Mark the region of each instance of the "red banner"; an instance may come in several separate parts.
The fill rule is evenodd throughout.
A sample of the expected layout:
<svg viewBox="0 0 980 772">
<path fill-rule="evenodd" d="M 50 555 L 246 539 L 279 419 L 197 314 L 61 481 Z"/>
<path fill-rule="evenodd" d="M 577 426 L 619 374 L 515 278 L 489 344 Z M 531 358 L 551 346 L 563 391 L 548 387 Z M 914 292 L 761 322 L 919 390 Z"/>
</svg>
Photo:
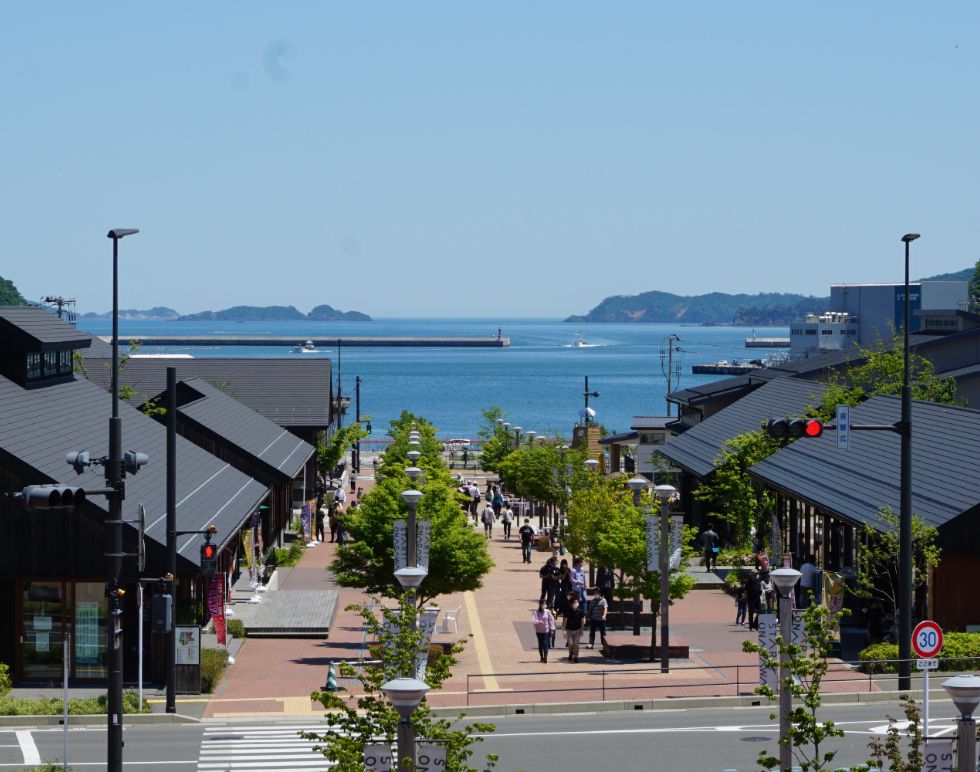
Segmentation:
<svg viewBox="0 0 980 772">
<path fill-rule="evenodd" d="M 208 593 L 208 605 L 209 613 L 212 618 L 219 645 L 226 645 L 226 626 L 224 610 L 225 606 L 225 573 L 218 573 L 209 576 Z"/>
</svg>

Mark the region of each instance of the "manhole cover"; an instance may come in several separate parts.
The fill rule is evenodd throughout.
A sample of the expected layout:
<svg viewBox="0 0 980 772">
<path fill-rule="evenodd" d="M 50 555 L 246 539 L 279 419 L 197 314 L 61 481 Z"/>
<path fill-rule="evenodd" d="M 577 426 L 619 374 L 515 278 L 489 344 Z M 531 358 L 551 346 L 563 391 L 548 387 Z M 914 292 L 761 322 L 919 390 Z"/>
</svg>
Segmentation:
<svg viewBox="0 0 980 772">
<path fill-rule="evenodd" d="M 765 736 L 747 736 L 739 739 L 745 742 L 766 742 L 771 740 L 772 738 Z"/>
</svg>

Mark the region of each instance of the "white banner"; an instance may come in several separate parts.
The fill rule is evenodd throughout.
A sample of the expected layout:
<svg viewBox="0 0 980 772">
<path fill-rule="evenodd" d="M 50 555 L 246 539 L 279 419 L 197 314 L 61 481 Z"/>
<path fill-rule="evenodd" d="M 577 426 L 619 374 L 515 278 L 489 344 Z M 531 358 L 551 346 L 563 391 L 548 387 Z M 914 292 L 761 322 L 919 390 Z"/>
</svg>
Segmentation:
<svg viewBox="0 0 980 772">
<path fill-rule="evenodd" d="M 647 570 L 651 572 L 659 571 L 659 518 L 651 515 L 646 516 L 647 542 Z"/>
<path fill-rule="evenodd" d="M 953 761 L 953 739 L 932 739 L 926 738 L 923 754 L 924 763 L 922 768 L 924 772 L 953 772 L 954 768 Z"/>
<path fill-rule="evenodd" d="M 425 671 L 427 663 L 429 645 L 441 610 L 437 608 L 425 608 L 420 613 L 417 620 L 418 629 L 421 634 L 420 648 L 416 660 L 416 671 L 414 676 L 420 680 L 425 680 Z M 383 629 L 394 637 L 398 635 L 400 627 L 397 620 L 390 622 L 384 620 Z M 389 643 L 386 648 L 390 647 Z"/>
<path fill-rule="evenodd" d="M 683 526 L 683 515 L 672 515 L 670 525 L 670 549 L 669 568 L 676 571 L 680 566 L 682 554 Z"/>
<path fill-rule="evenodd" d="M 396 520 L 393 525 L 394 570 L 396 571 L 407 566 L 407 525 L 405 520 Z"/>
<path fill-rule="evenodd" d="M 431 529 L 431 521 L 427 520 L 421 520 L 417 522 L 417 565 L 427 570 L 429 563 L 429 552 Z"/>
<path fill-rule="evenodd" d="M 417 744 L 416 749 L 416 768 L 417 772 L 443 772 L 446 768 L 446 748 L 444 744 L 440 743 L 429 743 L 424 740 L 420 740 Z"/>
<path fill-rule="evenodd" d="M 772 658 L 778 661 L 779 657 L 776 642 L 776 638 L 779 633 L 779 626 L 776 614 L 758 614 L 759 636 L 759 645 L 766 648 Z M 769 686 L 778 692 L 779 688 L 777 668 L 765 668 L 760 654 L 760 684 Z M 793 610 L 792 642 L 805 647 L 804 642 L 804 631 L 802 611 Z"/>
<path fill-rule="evenodd" d="M 392 754 L 391 747 L 387 744 L 373 743 L 371 744 L 366 744 L 364 750 L 364 762 L 366 772 L 389 772 L 393 769 L 392 762 Z"/>
</svg>

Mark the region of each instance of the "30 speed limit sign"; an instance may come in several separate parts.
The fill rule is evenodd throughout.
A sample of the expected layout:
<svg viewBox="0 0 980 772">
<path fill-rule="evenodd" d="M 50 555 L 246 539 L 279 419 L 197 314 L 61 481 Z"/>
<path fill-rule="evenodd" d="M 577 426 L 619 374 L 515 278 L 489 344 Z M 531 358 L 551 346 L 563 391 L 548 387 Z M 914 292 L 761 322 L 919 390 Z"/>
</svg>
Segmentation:
<svg viewBox="0 0 980 772">
<path fill-rule="evenodd" d="M 930 620 L 926 620 L 917 624 L 913 631 L 911 644 L 914 651 L 920 658 L 931 658 L 936 656 L 942 648 L 943 642 L 943 632 L 938 624 Z"/>
</svg>

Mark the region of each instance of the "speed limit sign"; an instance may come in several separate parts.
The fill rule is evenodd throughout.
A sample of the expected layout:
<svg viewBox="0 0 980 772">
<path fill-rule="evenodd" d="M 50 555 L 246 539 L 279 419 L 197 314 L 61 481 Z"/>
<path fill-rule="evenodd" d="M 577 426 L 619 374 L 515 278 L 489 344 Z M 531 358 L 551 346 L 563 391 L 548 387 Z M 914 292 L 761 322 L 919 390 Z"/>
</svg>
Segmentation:
<svg viewBox="0 0 980 772">
<path fill-rule="evenodd" d="M 930 620 L 925 620 L 916 625 L 913 631 L 911 644 L 914 651 L 920 658 L 931 658 L 936 656 L 942 648 L 943 642 L 943 632 L 938 624 Z"/>
</svg>

